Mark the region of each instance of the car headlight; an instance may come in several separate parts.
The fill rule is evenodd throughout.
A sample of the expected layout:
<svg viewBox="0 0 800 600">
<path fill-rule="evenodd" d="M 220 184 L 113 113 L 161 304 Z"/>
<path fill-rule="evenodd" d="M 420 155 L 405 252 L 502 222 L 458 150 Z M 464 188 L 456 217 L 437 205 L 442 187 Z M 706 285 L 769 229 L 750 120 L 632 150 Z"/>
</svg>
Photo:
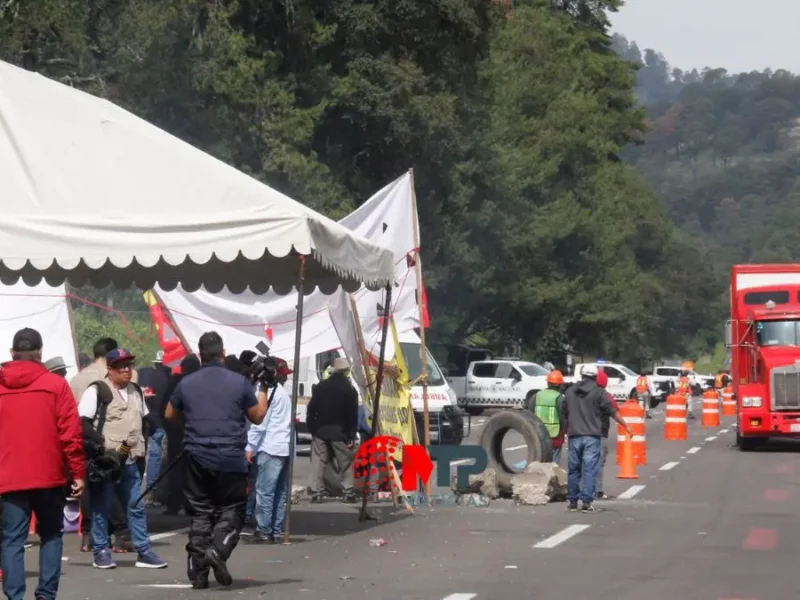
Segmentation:
<svg viewBox="0 0 800 600">
<path fill-rule="evenodd" d="M 447 389 L 447 394 L 449 398 L 450 402 L 451 405 L 456 406 L 457 404 L 457 396 L 455 392 L 452 388 L 448 386 Z"/>
<path fill-rule="evenodd" d="M 762 397 L 756 396 L 742 397 L 742 407 L 753 407 L 757 408 L 762 406 Z"/>
</svg>

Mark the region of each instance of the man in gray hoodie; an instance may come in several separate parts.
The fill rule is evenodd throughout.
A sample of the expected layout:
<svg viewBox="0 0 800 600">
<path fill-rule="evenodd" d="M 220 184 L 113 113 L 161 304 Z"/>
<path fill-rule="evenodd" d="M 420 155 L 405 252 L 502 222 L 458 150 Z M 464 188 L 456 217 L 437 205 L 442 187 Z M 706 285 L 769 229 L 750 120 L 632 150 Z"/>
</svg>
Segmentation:
<svg viewBox="0 0 800 600">
<path fill-rule="evenodd" d="M 583 368 L 581 381 L 568 389 L 561 405 L 561 413 L 562 423 L 567 423 L 568 447 L 568 511 L 578 511 L 578 499 L 582 501 L 582 512 L 594 512 L 593 502 L 601 452 L 601 439 L 604 419 L 610 417 L 623 426 L 631 436 L 630 428 L 611 403 L 605 391 L 596 381 L 598 372 L 594 364 Z"/>
</svg>

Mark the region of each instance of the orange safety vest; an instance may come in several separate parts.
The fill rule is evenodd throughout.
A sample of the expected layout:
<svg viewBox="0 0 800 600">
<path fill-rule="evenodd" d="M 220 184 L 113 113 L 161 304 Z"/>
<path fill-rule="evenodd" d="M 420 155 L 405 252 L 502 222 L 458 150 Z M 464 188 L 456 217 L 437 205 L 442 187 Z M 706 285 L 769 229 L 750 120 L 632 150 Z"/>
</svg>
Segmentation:
<svg viewBox="0 0 800 600">
<path fill-rule="evenodd" d="M 718 374 L 715 379 L 714 387 L 717 389 L 721 389 L 724 387 L 723 382 L 724 375 L 720 374 Z"/>
<path fill-rule="evenodd" d="M 685 395 L 689 395 L 690 391 L 691 391 L 690 387 L 689 378 L 684 376 L 679 379 L 678 393 Z"/>
<path fill-rule="evenodd" d="M 636 385 L 636 389 L 637 393 L 648 393 L 649 389 L 647 378 L 641 375 L 637 380 Z"/>
</svg>

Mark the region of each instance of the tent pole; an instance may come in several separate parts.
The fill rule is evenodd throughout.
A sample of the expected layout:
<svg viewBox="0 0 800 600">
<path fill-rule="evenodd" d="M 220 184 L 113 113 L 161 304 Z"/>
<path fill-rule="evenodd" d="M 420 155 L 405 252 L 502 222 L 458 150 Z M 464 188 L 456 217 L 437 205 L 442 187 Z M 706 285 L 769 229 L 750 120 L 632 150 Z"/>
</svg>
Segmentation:
<svg viewBox="0 0 800 600">
<path fill-rule="evenodd" d="M 75 367 L 77 373 L 81 370 L 80 363 L 80 352 L 79 343 L 76 326 L 74 310 L 72 304 L 72 298 L 68 284 L 65 284 L 65 292 L 66 296 L 65 298 L 67 307 L 69 324 L 71 329 L 71 333 L 73 340 L 73 347 L 75 362 Z"/>
<path fill-rule="evenodd" d="M 372 411 L 373 436 L 379 427 L 379 412 L 380 398 L 384 374 L 384 366 L 385 356 L 388 334 L 389 318 L 391 309 L 392 293 L 392 282 L 386 285 L 386 294 L 384 306 L 384 312 L 378 363 Z M 369 481 L 371 472 L 367 471 L 364 484 L 365 492 L 363 497 L 359 520 L 364 520 L 368 518 L 366 513 L 368 494 L 370 487 Z"/>
<path fill-rule="evenodd" d="M 284 538 L 284 543 L 290 543 L 290 525 L 292 501 L 293 471 L 296 448 L 296 418 L 299 388 L 299 368 L 301 348 L 303 316 L 304 290 L 305 264 L 306 259 L 304 255 L 299 255 L 299 270 L 297 288 L 298 297 L 297 306 L 295 342 L 293 361 L 292 403 L 291 407 L 290 448 L 288 470 L 288 483 Z"/>
<path fill-rule="evenodd" d="M 413 169 L 409 169 L 409 173 L 411 181 L 413 225 L 415 252 L 414 258 L 419 316 L 420 336 L 421 379 L 423 403 L 423 437 L 426 453 L 430 454 L 430 428 L 429 397 L 427 379 L 427 356 L 426 335 L 424 319 L 424 309 L 422 295 L 423 290 L 420 245 L 419 221 Z M 425 489 L 428 505 L 432 507 L 432 486 L 430 480 L 425 485 Z"/>
</svg>

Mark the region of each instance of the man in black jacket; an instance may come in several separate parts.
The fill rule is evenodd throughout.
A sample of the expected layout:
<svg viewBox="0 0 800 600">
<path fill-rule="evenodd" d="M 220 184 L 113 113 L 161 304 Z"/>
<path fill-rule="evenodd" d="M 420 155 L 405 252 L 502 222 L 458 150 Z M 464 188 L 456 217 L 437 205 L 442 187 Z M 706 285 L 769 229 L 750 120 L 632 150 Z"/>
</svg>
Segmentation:
<svg viewBox="0 0 800 600">
<path fill-rule="evenodd" d="M 331 376 L 314 387 L 307 409 L 307 425 L 312 436 L 311 453 L 312 472 L 311 489 L 311 502 L 320 502 L 324 491 L 324 473 L 332 458 L 336 460 L 337 470 L 342 480 L 345 502 L 356 502 L 356 497 L 353 488 L 353 479 L 352 466 L 358 429 L 358 395 L 348 377 L 350 366 L 345 358 L 337 358 L 333 363 Z"/>
</svg>

